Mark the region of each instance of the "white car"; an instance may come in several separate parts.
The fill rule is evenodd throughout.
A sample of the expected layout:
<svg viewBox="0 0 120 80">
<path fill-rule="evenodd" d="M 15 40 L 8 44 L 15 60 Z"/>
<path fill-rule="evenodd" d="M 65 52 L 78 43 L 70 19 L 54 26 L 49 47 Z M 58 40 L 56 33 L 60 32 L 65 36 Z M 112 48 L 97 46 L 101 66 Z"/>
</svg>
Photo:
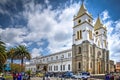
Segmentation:
<svg viewBox="0 0 120 80">
<path fill-rule="evenodd" d="M 73 78 L 80 79 L 86 79 L 90 78 L 90 74 L 88 73 L 79 73 L 75 75 L 73 75 Z"/>
</svg>

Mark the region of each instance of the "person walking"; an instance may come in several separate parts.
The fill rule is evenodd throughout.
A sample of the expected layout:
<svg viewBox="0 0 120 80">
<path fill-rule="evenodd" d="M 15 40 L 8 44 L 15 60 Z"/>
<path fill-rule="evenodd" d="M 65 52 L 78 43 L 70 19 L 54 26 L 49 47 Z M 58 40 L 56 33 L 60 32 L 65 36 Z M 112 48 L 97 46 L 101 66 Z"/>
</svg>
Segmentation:
<svg viewBox="0 0 120 80">
<path fill-rule="evenodd" d="M 2 80 L 5 80 L 4 75 L 2 75 Z"/>
<path fill-rule="evenodd" d="M 13 80 L 16 80 L 17 77 L 15 72 L 13 72 L 12 77 L 13 75 Z"/>
<path fill-rule="evenodd" d="M 108 74 L 106 75 L 105 76 L 105 80 L 110 80 L 110 75 Z"/>
</svg>

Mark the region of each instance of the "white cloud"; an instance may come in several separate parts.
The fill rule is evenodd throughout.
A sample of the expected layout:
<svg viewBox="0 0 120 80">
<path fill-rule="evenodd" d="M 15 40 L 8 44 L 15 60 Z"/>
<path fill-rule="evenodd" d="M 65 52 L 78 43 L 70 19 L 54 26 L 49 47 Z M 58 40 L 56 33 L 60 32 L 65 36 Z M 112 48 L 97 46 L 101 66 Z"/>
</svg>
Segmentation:
<svg viewBox="0 0 120 80">
<path fill-rule="evenodd" d="M 45 49 L 51 52 L 48 53 L 52 53 L 57 52 L 62 50 L 71 48 L 72 44 L 72 36 L 73 18 L 74 14 L 76 14 L 78 10 L 80 5 L 76 3 L 72 4 L 69 6 L 67 6 L 63 9 L 59 8 L 54 10 L 50 4 L 49 5 L 49 0 L 46 0 L 45 3 L 47 4 L 44 5 L 40 4 L 35 4 L 33 1 L 29 3 L 29 2 L 24 5 L 25 10 L 17 15 L 16 16 L 18 19 L 22 14 L 27 21 L 27 26 L 25 28 L 19 27 L 15 28 L 11 28 L 1 29 L 0 27 L 0 32 L 2 40 L 6 43 L 8 47 L 11 46 L 15 46 L 21 44 L 25 45 L 29 47 L 31 46 L 35 43 L 41 48 L 37 49 L 36 46 L 31 50 L 32 56 L 35 57 L 40 55 L 42 45 L 45 45 L 44 41 L 44 40 L 41 39 L 46 39 L 48 42 L 48 44 L 45 44 L 48 45 Z M 47 5 L 47 8 L 44 6 Z M 16 26 L 18 26 L 17 24 Z"/>
<path fill-rule="evenodd" d="M 45 0 L 45 3 L 48 4 L 49 4 L 49 0 Z"/>
<path fill-rule="evenodd" d="M 32 58 L 35 57 L 41 56 L 41 54 L 40 54 L 42 50 L 41 48 L 36 49 L 38 48 L 33 48 L 31 54 Z"/>
<path fill-rule="evenodd" d="M 25 31 L 26 33 L 26 29 L 24 28 L 7 28 L 5 29 L 0 29 L 0 33 L 1 39 L 5 42 L 7 46 L 16 46 L 14 45 L 19 44 L 23 42 L 24 40 L 24 36 L 22 36 L 26 34 Z"/>
<path fill-rule="evenodd" d="M 120 20 L 114 21 L 110 18 L 107 10 L 103 11 L 101 15 L 102 15 L 102 19 L 107 28 L 108 32 L 107 30 L 108 34 L 108 48 L 110 51 L 110 59 L 114 60 L 115 62 L 120 61 L 120 57 L 119 59 L 120 55 L 120 45 L 119 47 L 120 43 L 120 34 L 119 36 L 120 32 L 119 30 L 120 28 Z"/>
<path fill-rule="evenodd" d="M 105 20 L 111 17 L 108 15 L 108 11 L 106 10 L 102 12 L 102 14 L 103 18 L 101 19 Z"/>
<path fill-rule="evenodd" d="M 47 39 L 49 43 L 47 49 L 49 49 L 51 53 L 62 50 L 67 48 L 67 49 L 71 47 L 72 45 L 72 34 L 73 20 L 72 22 L 74 14 L 76 14 L 76 12 L 77 12 L 80 5 L 75 3 L 70 6 L 65 8 L 66 9 L 61 9 L 51 10 L 52 8 L 52 6 L 50 5 L 47 6 L 47 8 L 43 8 L 45 7 L 39 4 L 39 5 L 34 5 L 34 3 L 30 3 L 26 6 L 25 4 L 25 8 L 26 10 L 24 14 L 26 17 L 28 21 L 28 27 L 30 31 L 29 35 L 26 36 L 26 39 L 29 40 L 31 39 L 31 41 L 40 41 L 42 39 Z M 37 7 L 39 6 L 39 8 Z"/>
</svg>

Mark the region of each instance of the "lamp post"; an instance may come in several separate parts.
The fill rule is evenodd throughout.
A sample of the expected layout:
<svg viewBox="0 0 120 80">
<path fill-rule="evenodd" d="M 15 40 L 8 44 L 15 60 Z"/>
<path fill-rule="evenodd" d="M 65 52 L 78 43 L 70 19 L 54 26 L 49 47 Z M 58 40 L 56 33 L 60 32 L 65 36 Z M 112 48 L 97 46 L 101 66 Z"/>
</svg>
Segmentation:
<svg viewBox="0 0 120 80">
<path fill-rule="evenodd" d="M 61 59 L 61 80 L 62 80 L 62 72 L 63 66 L 62 65 L 64 56 L 62 54 Z"/>
<path fill-rule="evenodd" d="M 24 68 L 25 70 L 23 71 L 26 71 L 26 57 L 24 57 L 25 63 L 24 64 Z"/>
</svg>

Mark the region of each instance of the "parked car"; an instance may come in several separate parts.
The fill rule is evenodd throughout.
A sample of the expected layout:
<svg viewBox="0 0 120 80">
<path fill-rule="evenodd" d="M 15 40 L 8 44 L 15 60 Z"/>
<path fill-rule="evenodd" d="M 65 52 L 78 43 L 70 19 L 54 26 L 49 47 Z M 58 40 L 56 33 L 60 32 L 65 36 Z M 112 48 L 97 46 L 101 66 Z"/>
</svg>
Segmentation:
<svg viewBox="0 0 120 80">
<path fill-rule="evenodd" d="M 52 73 L 48 72 L 44 75 L 47 77 L 53 77 L 55 75 Z"/>
<path fill-rule="evenodd" d="M 45 75 L 42 73 L 37 73 L 36 76 L 39 77 L 43 77 Z"/>
<path fill-rule="evenodd" d="M 72 75 L 72 78 L 82 79 L 86 79 L 90 78 L 90 73 L 86 72 L 81 72 L 83 73 L 79 73 L 75 75 Z"/>
<path fill-rule="evenodd" d="M 65 79 L 66 78 L 72 78 L 73 74 L 72 72 L 68 71 L 64 74 Z"/>
</svg>

